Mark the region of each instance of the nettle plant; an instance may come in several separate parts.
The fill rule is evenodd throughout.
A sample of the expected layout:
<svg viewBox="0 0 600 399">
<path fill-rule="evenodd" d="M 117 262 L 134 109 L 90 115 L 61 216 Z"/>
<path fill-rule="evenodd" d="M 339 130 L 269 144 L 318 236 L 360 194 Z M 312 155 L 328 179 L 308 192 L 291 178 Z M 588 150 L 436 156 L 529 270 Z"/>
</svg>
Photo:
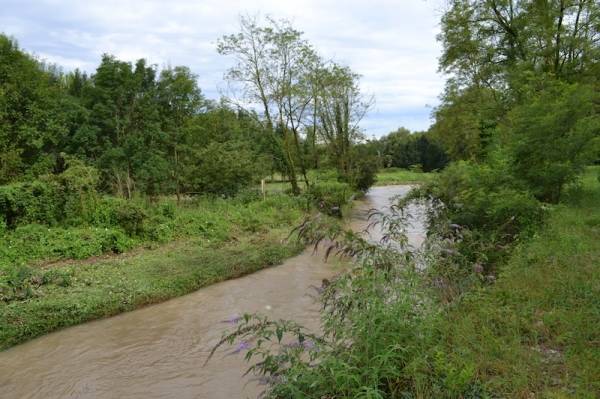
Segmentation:
<svg viewBox="0 0 600 399">
<path fill-rule="evenodd" d="M 348 231 L 320 216 L 307 220 L 295 230 L 303 243 L 324 250 L 324 256 L 339 256 L 353 258 L 349 268 L 331 280 L 323 280 L 322 287 L 315 287 L 322 307 L 322 327 L 320 332 L 309 331 L 294 321 L 284 320 L 271 320 L 259 314 L 248 314 L 230 320 L 236 327 L 226 333 L 210 354 L 209 360 L 218 348 L 227 344 L 236 346 L 235 353 L 245 351 L 245 358 L 252 364 L 247 372 L 256 375 L 266 386 L 263 397 L 401 397 L 408 393 L 419 392 L 422 377 L 431 372 L 431 361 L 427 358 L 436 336 L 436 329 L 422 327 L 434 324 L 440 312 L 439 303 L 430 292 L 433 287 L 430 279 L 426 278 L 426 264 L 433 255 L 426 252 L 448 250 L 445 243 L 427 244 L 424 252 L 409 247 L 406 230 L 410 220 L 406 202 L 391 207 L 389 213 L 371 212 L 369 229 L 377 225 L 384 233 L 380 243 L 367 242 L 360 234 Z"/>
</svg>

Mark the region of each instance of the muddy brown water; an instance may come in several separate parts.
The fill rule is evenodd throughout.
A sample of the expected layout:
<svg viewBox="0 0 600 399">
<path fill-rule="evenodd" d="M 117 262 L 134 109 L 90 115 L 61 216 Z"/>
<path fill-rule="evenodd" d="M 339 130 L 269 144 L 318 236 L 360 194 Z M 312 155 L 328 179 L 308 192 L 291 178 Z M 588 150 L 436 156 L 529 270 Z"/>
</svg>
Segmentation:
<svg viewBox="0 0 600 399">
<path fill-rule="evenodd" d="M 260 312 L 274 318 L 293 319 L 312 329 L 319 329 L 319 308 L 311 292 L 311 286 L 319 286 L 323 278 L 329 278 L 340 271 L 339 261 L 324 262 L 323 255 L 308 249 L 299 255 L 285 261 L 282 265 L 263 270 L 248 276 L 215 284 L 185 296 L 106 319 L 91 322 L 52 333 L 0 353 L 0 399 L 53 398 L 248 398 L 256 397 L 264 388 L 252 377 L 241 378 L 248 365 L 243 359 L 244 352 L 233 353 L 234 348 L 219 350 L 208 364 L 203 364 L 210 350 L 232 324 L 223 321 L 244 313 Z M 406 194 L 410 186 L 374 187 L 354 208 L 350 224 L 354 230 L 362 230 L 367 224 L 366 215 L 369 208 L 384 209 L 389 206 L 391 197 Z M 417 222 L 409 231 L 409 242 L 418 246 L 423 240 L 423 226 Z M 375 231 L 370 236 L 374 241 L 381 235 Z"/>
</svg>

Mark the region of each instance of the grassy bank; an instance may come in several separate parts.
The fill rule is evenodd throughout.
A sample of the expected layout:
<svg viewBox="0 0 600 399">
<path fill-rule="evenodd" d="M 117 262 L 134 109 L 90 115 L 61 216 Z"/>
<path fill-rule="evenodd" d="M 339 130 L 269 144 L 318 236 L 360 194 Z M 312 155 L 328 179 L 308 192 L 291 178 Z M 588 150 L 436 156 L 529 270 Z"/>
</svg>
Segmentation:
<svg viewBox="0 0 600 399">
<path fill-rule="evenodd" d="M 69 282 L 60 284 L 49 284 L 39 287 L 35 295 L 26 300 L 0 304 L 0 349 L 5 349 L 16 344 L 61 328 L 135 309 L 145 305 L 162 301 L 191 292 L 204 286 L 228 279 L 238 277 L 281 262 L 303 249 L 296 243 L 282 243 L 289 233 L 289 228 L 278 228 L 260 233 L 246 233 L 227 243 L 212 243 L 200 239 L 181 241 L 165 247 L 146 251 L 135 256 L 104 260 L 94 263 L 73 264 L 54 268 L 49 271 Z"/>
<path fill-rule="evenodd" d="M 381 169 L 377 175 L 377 180 L 375 184 L 377 186 L 408 184 L 422 183 L 430 180 L 435 175 L 432 173 L 427 173 L 396 168 L 388 168 L 386 169 Z"/>
<path fill-rule="evenodd" d="M 153 240 L 145 235 L 126 237 L 136 249 L 119 255 L 111 254 L 89 258 L 83 255 L 101 255 L 103 246 L 93 246 L 98 241 L 89 238 L 105 231 L 96 227 L 57 227 L 27 226 L 8 233 L 12 244 L 3 247 L 4 263 L 0 269 L 0 350 L 38 336 L 68 326 L 134 309 L 141 306 L 175 297 L 219 281 L 240 276 L 283 261 L 302 250 L 297 244 L 284 242 L 290 230 L 301 220 L 306 205 L 304 200 L 283 195 L 275 195 L 264 200 L 245 201 L 239 198 L 229 200 L 209 199 L 175 208 L 173 214 L 162 228 L 165 233 L 162 240 Z M 79 256 L 67 256 L 72 253 L 64 250 L 84 247 L 94 251 L 78 250 Z M 24 234 L 32 229 L 39 233 L 34 236 Z M 80 233 L 91 229 L 91 236 Z M 15 235 L 21 235 L 23 239 L 15 240 Z"/>
<path fill-rule="evenodd" d="M 397 185 L 422 183 L 430 181 L 436 174 L 430 173 L 398 168 L 385 168 L 379 170 L 376 176 L 375 186 Z M 328 183 L 337 181 L 335 170 L 330 170 L 318 171 L 312 170 L 308 173 L 311 184 L 320 183 Z M 266 189 L 267 193 L 274 193 L 283 192 L 287 190 L 291 190 L 291 184 L 288 182 L 284 182 L 277 180 L 267 182 Z M 304 189 L 304 183 L 300 181 L 300 187 Z M 276 178 L 281 179 L 281 176 L 276 176 Z"/>
<path fill-rule="evenodd" d="M 600 185 L 596 178 L 597 170 L 590 169 L 583 177 L 581 188 L 573 191 L 562 204 L 553 208 L 547 224 L 534 238 L 518 247 L 501 273 L 496 284 L 471 293 L 452 310 L 441 329 L 444 333 L 444 357 L 449 369 L 466 376 L 465 380 L 477 380 L 496 397 L 530 398 L 534 397 L 555 398 L 579 397 L 584 398 L 600 397 L 600 286 Z"/>
</svg>

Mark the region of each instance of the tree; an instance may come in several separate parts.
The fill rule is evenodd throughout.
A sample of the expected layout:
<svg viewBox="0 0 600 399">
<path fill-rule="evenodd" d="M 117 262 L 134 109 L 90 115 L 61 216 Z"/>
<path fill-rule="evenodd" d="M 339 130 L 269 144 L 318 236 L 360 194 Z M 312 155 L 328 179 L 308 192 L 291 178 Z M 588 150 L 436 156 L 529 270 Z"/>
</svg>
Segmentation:
<svg viewBox="0 0 600 399">
<path fill-rule="evenodd" d="M 600 23 L 600 4 L 594 0 L 557 0 L 545 1 L 523 0 L 453 0 L 442 19 L 442 32 L 439 38 L 444 48 L 440 63 L 440 70 L 454 74 L 455 79 L 463 86 L 471 84 L 499 89 L 508 84 L 524 70 L 550 74 L 559 78 L 571 80 L 586 75 L 592 66 L 598 62 L 599 51 L 598 47 Z"/>
<path fill-rule="evenodd" d="M 382 158 L 383 157 L 385 166 L 390 167 L 408 168 L 412 166 L 419 166 L 425 172 L 441 169 L 447 164 L 447 157 L 444 151 L 429 132 L 419 132 L 411 133 L 407 128 L 401 128 L 383 137 L 379 141 L 379 145 Z"/>
<path fill-rule="evenodd" d="M 527 101 L 511 110 L 504 127 L 505 132 L 503 148 L 507 149 L 512 162 L 514 176 L 525 181 L 540 200 L 555 203 L 559 201 L 564 185 L 574 180 L 586 164 L 594 160 L 600 139 L 600 114 L 599 109 L 600 97 L 589 85 L 571 84 L 550 81 L 540 91 L 532 91 Z"/>
<path fill-rule="evenodd" d="M 91 112 L 91 122 L 96 132 L 95 142 L 90 148 L 90 157 L 96 161 L 103 172 L 104 182 L 113 187 L 116 192 L 130 198 L 135 188 L 147 194 L 153 195 L 163 192 L 169 177 L 169 166 L 165 159 L 163 144 L 166 138 L 161 126 L 160 111 L 157 98 L 156 68 L 147 65 L 145 60 L 139 59 L 133 67 L 131 63 L 120 61 L 111 56 L 104 55 L 99 66 L 91 79 L 93 86 L 85 92 L 84 102 Z"/>
<path fill-rule="evenodd" d="M 28 174 L 33 177 L 52 171 L 59 155 L 66 143 L 86 117 L 85 111 L 76 100 L 67 94 L 62 84 L 62 76 L 56 67 L 46 66 L 22 51 L 15 41 L 0 34 L 0 184 L 17 180 Z"/>
<path fill-rule="evenodd" d="M 431 129 L 432 136 L 441 143 L 452 160 L 483 160 L 487 153 L 488 147 L 492 143 L 498 123 L 506 112 L 506 107 L 500 99 L 502 94 L 488 88 L 472 85 L 465 88 L 460 88 L 455 84 L 449 82 L 443 95 L 441 104 L 434 110 L 435 121 Z"/>
<path fill-rule="evenodd" d="M 186 145 L 185 135 L 189 130 L 184 129 L 191 119 L 206 107 L 206 101 L 197 85 L 196 78 L 187 67 L 179 67 L 162 69 L 157 86 L 157 95 L 161 114 L 162 128 L 166 135 L 166 144 L 169 148 L 169 162 L 177 199 L 179 202 L 181 193 L 181 178 L 184 166 L 180 161 L 182 146 Z"/>
<path fill-rule="evenodd" d="M 308 117 L 313 94 L 311 90 L 310 73 L 314 64 L 318 61 L 318 57 L 308 42 L 302 38 L 302 32 L 296 30 L 286 21 L 276 21 L 268 18 L 268 26 L 260 27 L 255 19 L 244 17 L 240 18 L 240 33 L 222 37 L 218 43 L 218 53 L 226 55 L 233 55 L 238 63 L 225 74 L 227 80 L 240 86 L 242 93 L 242 100 L 247 104 L 260 104 L 263 112 L 265 130 L 280 144 L 284 158 L 284 164 L 294 192 L 298 192 L 296 165 L 299 160 L 300 170 L 307 184 L 306 163 L 301 143 L 301 133 Z"/>
<path fill-rule="evenodd" d="M 358 126 L 374 102 L 372 98 L 366 98 L 361 94 L 359 86 L 359 75 L 355 74 L 349 68 L 333 63 L 329 65 L 321 68 L 316 73 L 316 100 L 318 105 L 315 109 L 318 116 L 319 124 L 318 132 L 331 151 L 338 171 L 343 176 L 347 176 L 350 171 L 352 161 L 350 147 L 362 137 Z"/>
</svg>

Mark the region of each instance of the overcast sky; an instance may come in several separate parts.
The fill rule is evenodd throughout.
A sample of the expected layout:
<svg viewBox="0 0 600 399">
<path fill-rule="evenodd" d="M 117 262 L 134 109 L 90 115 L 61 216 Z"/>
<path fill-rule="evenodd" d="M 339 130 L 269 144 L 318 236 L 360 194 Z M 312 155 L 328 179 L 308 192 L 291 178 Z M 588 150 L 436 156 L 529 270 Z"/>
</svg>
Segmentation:
<svg viewBox="0 0 600 399">
<path fill-rule="evenodd" d="M 362 76 L 362 90 L 376 97 L 375 107 L 362 124 L 366 134 L 380 136 L 402 125 L 416 131 L 426 129 L 430 123 L 431 107 L 436 105 L 443 85 L 443 77 L 437 74 L 437 62 L 441 49 L 435 38 L 439 28 L 439 0 L 255 0 L 251 1 L 233 0 L 40 0 L 0 0 L 0 30 L 16 38 L 21 47 L 43 59 L 63 66 L 65 70 L 79 68 L 93 73 L 102 53 L 109 53 L 129 62 L 143 57 L 160 66 L 187 65 L 198 75 L 199 85 L 207 97 L 217 99 L 223 86 L 223 75 L 232 60 L 217 54 L 215 43 L 221 35 L 236 32 L 240 14 L 257 14 L 289 19 L 319 51 L 322 56 L 348 65 Z"/>
</svg>

